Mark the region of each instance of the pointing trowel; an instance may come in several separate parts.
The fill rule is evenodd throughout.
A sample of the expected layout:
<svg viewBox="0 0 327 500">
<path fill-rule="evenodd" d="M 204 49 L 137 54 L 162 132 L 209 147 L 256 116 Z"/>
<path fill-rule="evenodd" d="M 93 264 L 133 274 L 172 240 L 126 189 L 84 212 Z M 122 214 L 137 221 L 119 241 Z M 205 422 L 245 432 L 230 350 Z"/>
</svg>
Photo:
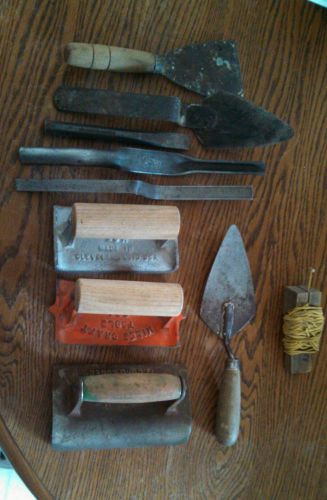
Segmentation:
<svg viewBox="0 0 327 500">
<path fill-rule="evenodd" d="M 201 95 L 208 96 L 213 94 L 220 90 L 228 91 L 243 96 L 243 90 L 238 55 L 234 40 L 217 40 L 199 44 L 192 44 L 188 46 L 176 49 L 164 55 L 158 55 L 143 51 L 97 44 L 77 43 L 69 43 L 66 47 L 65 54 L 68 65 L 91 69 L 124 72 L 150 73 L 161 74 L 175 83 Z"/>
<path fill-rule="evenodd" d="M 216 435 L 218 440 L 222 445 L 231 446 L 237 441 L 240 424 L 241 392 L 241 381 L 240 362 L 235 356 L 230 345 L 231 338 L 244 328 L 252 319 L 255 315 L 255 295 L 249 263 L 240 232 L 236 226 L 232 225 L 228 231 L 217 254 L 207 281 L 202 302 L 200 315 L 209 328 L 222 339 L 228 356 L 220 388 L 217 408 L 216 427 Z"/>
<path fill-rule="evenodd" d="M 210 148 L 227 147 L 254 147 L 267 144 L 277 143 L 290 138 L 293 134 L 292 128 L 273 114 L 247 100 L 229 92 L 219 92 L 206 98 L 200 103 L 185 104 L 179 98 L 171 96 L 122 93 L 99 89 L 59 87 L 54 94 L 54 103 L 57 109 L 61 111 L 148 119 L 172 122 L 192 129 L 204 147 Z"/>
</svg>

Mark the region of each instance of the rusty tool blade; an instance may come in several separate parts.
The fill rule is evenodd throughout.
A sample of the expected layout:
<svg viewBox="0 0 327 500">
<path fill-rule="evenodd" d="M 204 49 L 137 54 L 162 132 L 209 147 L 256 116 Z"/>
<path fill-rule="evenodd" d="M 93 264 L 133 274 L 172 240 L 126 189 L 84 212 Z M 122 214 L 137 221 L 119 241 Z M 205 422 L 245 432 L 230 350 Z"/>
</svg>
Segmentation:
<svg viewBox="0 0 327 500">
<path fill-rule="evenodd" d="M 243 89 L 238 55 L 235 42 L 228 40 L 217 40 L 200 44 L 193 44 L 173 51 L 165 55 L 161 55 L 156 56 L 155 73 L 159 73 L 167 77 L 175 83 L 204 96 L 209 96 L 214 94 L 220 90 L 226 91 L 243 96 Z"/>
<path fill-rule="evenodd" d="M 204 96 L 209 96 L 220 90 L 228 91 L 243 96 L 243 89 L 238 54 L 235 42 L 231 40 L 215 40 L 203 43 L 193 44 L 173 50 L 165 55 L 153 55 L 153 64 L 146 68 L 143 67 L 138 55 L 145 55 L 145 53 L 129 49 L 124 49 L 95 44 L 75 43 L 69 43 L 66 48 L 66 57 L 68 64 L 78 67 L 126 72 L 148 72 L 162 75 L 179 85 Z M 120 64 L 116 68 L 113 63 L 114 50 L 119 51 Z M 127 54 L 132 57 L 133 64 L 128 64 Z"/>
<path fill-rule="evenodd" d="M 72 148 L 48 148 L 20 147 L 19 156 L 22 163 L 27 164 L 50 165 L 88 165 L 93 166 L 98 165 L 111 167 L 137 174 L 171 176 L 179 176 L 199 173 L 214 174 L 241 174 L 264 175 L 265 166 L 263 162 L 228 160 L 205 160 L 176 153 L 156 150 L 136 148 L 114 148 L 107 150 Z"/>
<path fill-rule="evenodd" d="M 255 301 L 254 288 L 249 264 L 246 252 L 241 235 L 236 225 L 232 225 L 229 229 L 221 245 L 211 269 L 204 292 L 201 308 L 201 317 L 210 329 L 215 333 L 222 336 L 223 324 L 224 304 L 232 302 L 234 306 L 234 324 L 231 332 L 232 336 L 234 335 L 247 325 L 255 315 Z"/>
<path fill-rule="evenodd" d="M 107 90 L 59 87 L 54 94 L 54 104 L 59 111 L 110 115 L 166 121 L 178 124 L 192 129 L 202 144 L 208 148 L 231 147 L 254 147 L 262 145 L 277 143 L 290 138 L 293 134 L 292 128 L 273 114 L 243 98 L 228 92 L 219 92 L 204 99 L 200 104 L 184 104 L 176 97 L 112 92 Z"/>
<path fill-rule="evenodd" d="M 148 199 L 161 200 L 178 200 L 182 201 L 207 200 L 253 200 L 253 195 L 252 186 L 228 186 L 219 185 L 209 186 L 205 185 L 193 186 L 187 186 L 183 185 L 173 186 L 157 185 L 140 181 L 124 180 L 63 179 L 16 179 L 16 191 L 39 192 L 54 192 L 101 193 L 134 194 Z"/>
</svg>

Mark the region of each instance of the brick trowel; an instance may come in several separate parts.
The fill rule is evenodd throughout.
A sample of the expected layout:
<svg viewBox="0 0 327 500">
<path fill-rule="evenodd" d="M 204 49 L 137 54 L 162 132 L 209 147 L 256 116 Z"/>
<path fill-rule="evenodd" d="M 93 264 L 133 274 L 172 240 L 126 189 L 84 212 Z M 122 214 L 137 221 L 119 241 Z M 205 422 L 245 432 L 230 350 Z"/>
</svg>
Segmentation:
<svg viewBox="0 0 327 500">
<path fill-rule="evenodd" d="M 208 327 L 222 339 L 228 357 L 220 386 L 217 409 L 216 424 L 216 435 L 219 442 L 225 446 L 232 446 L 237 440 L 239 434 L 241 401 L 241 380 L 240 363 L 234 354 L 230 342 L 232 337 L 242 330 L 252 319 L 255 315 L 256 308 L 255 303 L 255 294 L 248 259 L 241 235 L 237 227 L 233 224 L 229 229 L 216 256 L 206 284 L 200 312 L 201 317 Z"/>
</svg>

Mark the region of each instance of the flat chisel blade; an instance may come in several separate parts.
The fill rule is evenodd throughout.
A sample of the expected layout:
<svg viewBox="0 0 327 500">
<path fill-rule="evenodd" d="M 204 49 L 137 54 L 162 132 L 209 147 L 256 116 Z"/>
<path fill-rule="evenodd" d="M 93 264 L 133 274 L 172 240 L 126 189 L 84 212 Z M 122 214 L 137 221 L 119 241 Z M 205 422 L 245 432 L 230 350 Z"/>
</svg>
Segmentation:
<svg viewBox="0 0 327 500">
<path fill-rule="evenodd" d="M 253 200 L 253 195 L 252 186 L 207 186 L 203 185 L 199 186 L 174 186 L 156 185 L 137 180 L 138 181 L 124 180 L 98 180 L 76 179 L 46 179 L 42 180 L 34 179 L 16 179 L 16 191 L 43 192 L 108 193 L 125 194 L 133 194 L 156 200 L 218 200 Z"/>
</svg>

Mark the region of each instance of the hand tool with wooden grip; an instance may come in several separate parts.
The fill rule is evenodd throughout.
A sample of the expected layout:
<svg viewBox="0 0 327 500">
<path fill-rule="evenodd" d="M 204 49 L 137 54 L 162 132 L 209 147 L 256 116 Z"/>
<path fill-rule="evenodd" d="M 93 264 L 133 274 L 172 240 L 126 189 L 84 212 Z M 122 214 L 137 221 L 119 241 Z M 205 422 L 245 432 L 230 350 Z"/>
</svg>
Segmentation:
<svg viewBox="0 0 327 500">
<path fill-rule="evenodd" d="M 252 186 L 218 185 L 158 185 L 145 182 L 138 180 L 134 180 L 80 179 L 16 179 L 16 191 L 39 192 L 64 192 L 87 193 L 103 193 L 132 194 L 149 199 L 158 200 L 181 200 L 185 201 L 204 200 L 208 201 L 237 200 L 253 200 L 253 194 Z"/>
<path fill-rule="evenodd" d="M 170 176 L 178 176 L 194 174 L 241 174 L 264 175 L 265 167 L 263 162 L 226 160 L 204 160 L 172 152 L 134 148 L 114 148 L 110 150 L 85 149 L 77 148 L 51 148 L 19 147 L 19 153 L 20 161 L 24 164 L 51 165 L 80 165 L 114 167 L 121 170 L 136 174 Z"/>
<path fill-rule="evenodd" d="M 45 132 L 52 135 L 75 138 L 103 140 L 103 141 L 160 147 L 166 149 L 178 149 L 185 150 L 190 147 L 190 137 L 186 134 L 171 132 L 150 132 L 103 127 L 78 123 L 71 123 L 48 120 L 45 120 L 44 127 Z"/>
<path fill-rule="evenodd" d="M 139 315 L 140 316 L 160 316 L 171 317 L 181 314 L 183 306 L 183 288 L 178 284 L 172 283 L 116 280 L 90 279 L 80 278 L 76 281 L 75 292 L 75 308 L 78 313 L 87 314 Z"/>
<path fill-rule="evenodd" d="M 188 46 L 176 49 L 164 55 L 157 55 L 143 51 L 97 44 L 77 43 L 70 43 L 66 46 L 65 53 L 66 60 L 69 65 L 89 69 L 125 72 L 148 73 L 161 74 L 177 84 L 197 93 L 207 96 L 214 94 L 219 90 L 225 90 L 242 96 L 243 92 L 238 54 L 234 40 L 217 40 L 198 44 L 192 44 Z"/>
<path fill-rule="evenodd" d="M 172 122 L 192 129 L 204 147 L 208 148 L 231 147 L 254 147 L 262 145 L 277 143 L 290 138 L 293 134 L 291 127 L 271 113 L 236 95 L 228 92 L 219 92 L 204 99 L 201 103 L 185 104 L 177 97 L 170 96 L 122 93 L 99 89 L 59 87 L 54 94 L 54 103 L 57 109 L 61 111 L 148 119 Z"/>
<path fill-rule="evenodd" d="M 52 446 L 57 450 L 107 449 L 182 444 L 188 440 L 191 432 L 192 422 L 186 369 L 180 365 L 165 364 L 161 365 L 84 365 L 60 365 L 54 367 L 53 379 Z"/>
<path fill-rule="evenodd" d="M 54 315 L 56 324 L 56 341 L 66 344 L 99 345 L 159 346 L 168 347 L 179 345 L 179 329 L 180 323 L 184 318 L 182 314 L 183 302 L 183 288 L 178 284 L 172 283 L 92 279 L 80 278 L 75 282 L 60 279 L 57 283 L 56 301 L 48 310 Z"/>
<path fill-rule="evenodd" d="M 123 271 L 147 273 L 165 273 L 175 271 L 179 266 L 178 236 L 180 228 L 180 214 L 177 207 L 171 206 L 89 203 L 75 203 L 72 207 L 54 206 L 53 216 L 55 268 L 57 272 L 79 273 L 90 272 L 112 272 Z"/>
<path fill-rule="evenodd" d="M 246 326 L 255 315 L 255 297 L 250 268 L 242 238 L 237 227 L 233 224 L 229 229 L 216 256 L 208 278 L 203 297 L 200 314 L 202 319 L 212 331 L 222 338 L 228 357 L 220 387 L 217 409 L 216 426 L 216 435 L 219 442 L 225 446 L 232 446 L 237 441 L 240 424 L 241 396 L 241 381 L 240 362 L 235 356 L 230 345 L 230 339 Z"/>
</svg>

